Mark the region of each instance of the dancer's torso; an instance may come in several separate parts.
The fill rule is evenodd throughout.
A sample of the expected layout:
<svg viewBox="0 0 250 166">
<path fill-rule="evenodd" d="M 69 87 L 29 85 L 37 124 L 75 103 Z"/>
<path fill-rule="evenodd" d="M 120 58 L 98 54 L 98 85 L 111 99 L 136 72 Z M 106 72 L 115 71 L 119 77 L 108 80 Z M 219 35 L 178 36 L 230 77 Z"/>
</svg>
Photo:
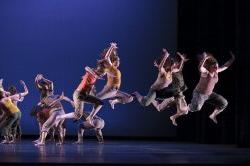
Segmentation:
<svg viewBox="0 0 250 166">
<path fill-rule="evenodd" d="M 112 66 L 110 66 L 110 67 L 106 69 L 107 73 L 107 82 L 106 86 L 119 89 L 121 85 L 121 72 L 116 67 Z"/>
<path fill-rule="evenodd" d="M 195 90 L 201 93 L 206 95 L 210 95 L 212 93 L 215 86 L 218 81 L 218 73 L 214 73 L 214 75 L 212 76 L 209 74 L 205 73 L 201 73 L 200 79 L 199 82 L 196 87 Z"/>
</svg>

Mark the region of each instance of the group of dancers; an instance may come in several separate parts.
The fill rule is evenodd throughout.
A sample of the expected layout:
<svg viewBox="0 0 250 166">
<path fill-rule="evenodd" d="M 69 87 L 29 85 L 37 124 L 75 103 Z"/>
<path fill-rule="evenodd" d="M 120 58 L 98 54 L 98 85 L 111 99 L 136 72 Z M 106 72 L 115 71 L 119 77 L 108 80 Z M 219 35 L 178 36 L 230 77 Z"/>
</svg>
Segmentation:
<svg viewBox="0 0 250 166">
<path fill-rule="evenodd" d="M 148 106 L 152 104 L 159 113 L 169 107 L 175 106 L 177 111 L 174 115 L 170 116 L 173 125 L 177 126 L 176 119 L 191 112 L 200 111 L 205 102 L 212 104 L 215 108 L 213 112 L 209 117 L 213 122 L 217 123 L 216 117 L 227 107 L 228 103 L 224 97 L 214 92 L 214 88 L 218 81 L 218 74 L 226 69 L 233 63 L 235 56 L 230 52 L 232 58 L 220 67 L 217 61 L 211 54 L 204 52 L 201 57 L 199 65 L 200 79 L 197 85 L 193 91 L 193 96 L 190 104 L 187 104 L 184 93 L 187 89 L 184 79 L 182 71 L 184 64 L 188 60 L 185 55 L 178 52 L 175 56 L 171 57 L 165 48 L 162 51 L 162 55 L 154 61 L 154 65 L 158 70 L 157 80 L 152 84 L 147 95 L 143 96 L 138 92 L 134 92 L 130 94 L 120 90 L 121 82 L 121 73 L 119 69 L 120 61 L 118 54 L 118 48 L 116 43 L 111 43 L 109 47 L 102 51 L 100 58 L 97 62 L 96 67 L 91 68 L 86 65 L 85 72 L 80 83 L 75 90 L 73 94 L 73 100 L 63 94 L 63 92 L 59 95 L 54 94 L 54 86 L 52 81 L 45 78 L 42 74 L 38 74 L 35 78 L 35 84 L 40 94 L 40 100 L 37 105 L 32 108 L 31 115 L 37 119 L 40 131 L 39 138 L 33 142 L 37 146 L 45 145 L 47 134 L 53 139 L 56 133 L 58 140 L 57 144 L 63 144 L 66 133 L 65 119 L 83 120 L 79 125 L 78 134 L 78 140 L 74 143 L 81 144 L 83 141 L 83 135 L 85 130 L 92 129 L 95 131 L 98 142 L 103 143 L 104 141 L 102 131 L 106 122 L 100 117 L 96 115 L 101 109 L 104 104 L 103 100 L 108 99 L 112 109 L 115 109 L 115 104 L 126 104 L 132 102 L 135 98 L 144 107 Z M 18 94 L 15 87 L 12 86 L 6 91 L 3 86 L 3 78 L 0 81 L 0 128 L 1 134 L 5 139 L 1 142 L 5 144 L 14 143 L 21 138 L 21 128 L 20 126 L 21 112 L 17 105 L 18 103 L 23 101 L 25 96 L 29 94 L 28 89 L 24 81 L 20 81 L 24 88 L 24 92 Z M 106 84 L 102 90 L 97 93 L 95 87 L 96 80 L 103 79 L 106 74 L 107 80 Z M 74 111 L 70 113 L 65 113 L 62 103 L 62 101 L 66 101 L 72 105 Z M 84 104 L 89 104 L 93 105 L 91 112 L 84 111 Z"/>
</svg>

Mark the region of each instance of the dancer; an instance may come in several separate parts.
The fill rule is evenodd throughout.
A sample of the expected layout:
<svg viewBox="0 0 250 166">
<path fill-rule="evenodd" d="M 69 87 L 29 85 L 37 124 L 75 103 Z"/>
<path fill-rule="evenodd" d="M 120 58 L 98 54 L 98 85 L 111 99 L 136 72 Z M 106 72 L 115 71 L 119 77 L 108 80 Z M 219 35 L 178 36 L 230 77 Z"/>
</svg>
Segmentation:
<svg viewBox="0 0 250 166">
<path fill-rule="evenodd" d="M 179 65 L 177 69 L 174 63 L 173 63 L 169 57 L 169 54 L 166 49 L 163 49 L 163 51 L 164 55 L 159 64 L 156 60 L 154 64 L 158 69 L 158 75 L 156 80 L 151 87 L 146 97 L 139 94 L 139 92 L 134 92 L 133 95 L 135 95 L 139 103 L 143 106 L 148 106 L 151 104 L 157 108 L 158 110 L 159 108 L 158 104 L 156 101 L 156 95 L 157 91 L 159 91 L 169 86 L 172 82 L 172 74 L 180 71 L 180 69 L 182 66 L 183 65 Z M 173 101 L 175 99 L 173 98 L 169 98 L 169 102 Z M 181 60 L 184 61 L 184 59 Z"/>
<path fill-rule="evenodd" d="M 0 130 L 1 128 L 1 134 L 4 136 L 5 140 L 1 143 L 12 143 L 13 140 L 11 140 L 11 129 L 13 124 L 20 119 L 21 115 L 19 108 L 12 102 L 15 101 L 21 101 L 20 99 L 28 94 L 28 89 L 24 81 L 21 80 L 20 82 L 23 86 L 24 88 L 24 92 L 13 95 L 7 96 L 4 90 L 1 90 L 0 93 L 0 103 L 4 105 L 7 109 L 9 112 L 9 114 L 5 122 L 1 124 Z M 15 130 L 14 132 L 16 132 Z"/>
<path fill-rule="evenodd" d="M 162 111 L 167 107 L 171 105 L 171 104 L 175 104 L 177 109 L 176 115 L 177 114 L 183 114 L 187 113 L 187 104 L 183 92 L 187 90 L 187 87 L 184 81 L 182 70 L 184 65 L 184 62 L 188 61 L 188 59 L 186 59 L 185 55 L 178 52 L 177 53 L 178 57 L 176 56 L 173 61 L 174 61 L 174 66 L 172 67 L 179 68 L 179 71 L 172 74 L 172 78 L 173 80 L 169 87 L 168 87 L 156 92 L 156 96 L 165 96 L 162 98 L 165 98 L 162 102 L 157 104 L 156 107 L 157 111 L 161 112 Z M 170 95 L 171 96 L 174 96 L 174 100 L 170 100 L 173 98 L 169 97 L 165 97 Z M 172 121 L 173 125 L 177 126 L 177 123 L 174 121 Z M 174 116 L 174 115 L 170 117 L 171 121 Z M 156 62 L 156 67 L 158 67 L 158 65 Z"/>
<path fill-rule="evenodd" d="M 117 44 L 112 42 L 110 47 L 104 55 L 103 59 L 99 60 L 99 64 L 104 67 L 105 74 L 107 74 L 107 82 L 103 89 L 95 96 L 102 100 L 110 98 L 109 102 L 112 108 L 113 110 L 115 105 L 115 104 L 120 103 L 125 104 L 129 103 L 133 101 L 133 97 L 130 95 L 126 93 L 119 90 L 121 85 L 121 73 L 119 69 L 118 68 L 120 64 L 120 60 L 117 54 Z M 94 109 L 86 119 L 90 124 L 93 119 L 93 118 L 98 112 L 101 108 L 100 106 L 98 109 Z"/>
<path fill-rule="evenodd" d="M 35 84 L 40 93 L 40 100 L 41 100 L 49 95 L 51 94 L 49 93 L 53 93 L 54 89 L 54 85 L 53 82 L 45 78 L 44 78 L 42 74 L 38 74 L 35 78 Z"/>
<path fill-rule="evenodd" d="M 37 74 L 37 75 L 35 78 L 35 84 L 40 94 L 40 101 L 47 97 L 48 96 L 53 94 L 54 90 L 54 83 L 50 80 L 46 79 L 42 74 Z M 39 133 L 41 133 L 42 126 L 48 119 L 50 115 L 50 110 L 47 108 L 40 105 L 37 105 L 33 107 L 30 115 L 36 117 L 39 127 Z M 54 136 L 55 132 L 55 129 L 52 127 L 49 132 L 50 139 L 53 141 L 55 140 Z M 36 143 L 40 142 L 41 138 L 42 137 L 38 137 L 40 138 L 32 142 Z"/>
<path fill-rule="evenodd" d="M 22 130 L 21 132 L 21 127 L 20 123 L 21 117 L 22 112 L 20 110 L 20 116 L 18 118 L 12 126 L 11 133 L 12 139 L 11 143 L 15 143 L 17 139 L 18 140 L 21 140 Z M 15 86 L 10 86 L 8 89 L 8 93 L 9 91 L 10 95 L 14 95 L 18 93 L 16 88 Z M 13 104 L 15 104 L 17 107 L 18 102 L 22 102 L 24 99 L 24 97 L 22 97 L 18 100 L 12 100 Z"/>
<path fill-rule="evenodd" d="M 93 121 L 92 119 L 92 124 L 90 124 L 87 120 L 86 122 L 86 118 L 90 115 L 89 114 L 88 112 L 83 111 L 83 116 L 82 116 L 85 121 L 79 125 L 78 134 L 78 138 L 77 142 L 74 143 L 77 144 L 82 144 L 83 142 L 83 135 L 85 130 L 89 130 L 93 129 L 95 131 L 98 142 L 99 143 L 104 143 L 104 142 L 102 131 L 103 127 L 104 129 L 105 121 L 103 119 L 97 116 L 94 116 Z"/>
<path fill-rule="evenodd" d="M 53 127 L 55 127 L 55 121 L 57 116 L 64 115 L 65 113 L 62 105 L 60 101 L 63 100 L 64 100 L 72 104 L 72 106 L 74 106 L 73 101 L 68 98 L 69 97 L 64 96 L 64 94 L 63 92 L 61 96 L 55 95 L 52 92 L 51 94 L 43 99 L 38 105 L 40 105 L 43 107 L 48 109 L 49 111 L 49 118 L 43 123 L 41 131 L 40 140 L 34 145 L 38 146 L 45 145 L 45 141 L 48 131 Z M 62 121 L 59 121 L 59 126 L 58 124 L 57 128 L 59 135 L 59 141 L 57 144 L 59 145 L 63 143 L 65 134 L 64 133 L 64 129 L 62 125 L 64 120 L 60 120 Z"/>
<path fill-rule="evenodd" d="M 200 79 L 196 87 L 193 92 L 193 96 L 191 102 L 188 107 L 188 111 L 193 112 L 200 111 L 205 102 L 209 103 L 215 106 L 215 108 L 213 112 L 209 117 L 213 122 L 217 124 L 217 118 L 216 120 L 217 115 L 221 113 L 227 106 L 228 105 L 228 101 L 222 96 L 214 92 L 214 88 L 218 81 L 218 75 L 219 73 L 224 71 L 234 62 L 235 58 L 235 57 L 232 52 L 230 52 L 231 56 L 231 59 L 221 66 L 219 66 L 217 60 L 210 54 L 204 52 L 202 56 L 203 56 L 201 61 L 200 62 L 199 67 L 200 75 Z M 175 119 L 182 115 L 176 115 L 172 117 L 173 121 L 175 121 Z"/>
<path fill-rule="evenodd" d="M 101 78 L 103 75 L 103 69 L 98 66 L 96 67 L 98 68 L 93 69 L 87 66 L 85 69 L 86 73 L 85 74 L 82 78 L 82 80 L 75 91 L 74 90 L 73 98 L 75 109 L 75 111 L 74 112 L 63 115 L 57 116 L 56 121 L 56 126 L 58 125 L 59 121 L 66 119 L 74 119 L 79 120 L 81 117 L 83 113 L 84 102 L 85 103 L 89 103 L 94 105 L 93 108 L 94 109 L 99 109 L 103 104 L 103 102 L 98 98 L 93 95 L 94 86 L 98 78 L 99 79 L 103 79 Z"/>
</svg>

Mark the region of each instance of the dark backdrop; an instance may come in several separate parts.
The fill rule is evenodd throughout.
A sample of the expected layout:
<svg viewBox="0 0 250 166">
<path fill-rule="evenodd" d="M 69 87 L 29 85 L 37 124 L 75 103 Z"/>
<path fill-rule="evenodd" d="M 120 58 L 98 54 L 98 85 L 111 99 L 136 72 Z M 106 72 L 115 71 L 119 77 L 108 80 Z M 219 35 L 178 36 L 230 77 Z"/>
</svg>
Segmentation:
<svg viewBox="0 0 250 166">
<path fill-rule="evenodd" d="M 183 0 L 179 0 L 178 7 L 178 49 L 187 53 L 193 61 L 190 62 L 186 67 L 184 71 L 186 77 L 186 81 L 193 90 L 194 84 L 192 79 L 198 80 L 197 69 L 192 66 L 197 66 L 196 55 L 204 51 L 208 51 L 214 54 L 216 58 L 218 58 L 220 64 L 222 64 L 230 57 L 227 51 L 232 50 L 236 55 L 236 60 L 232 67 L 220 75 L 220 79 L 215 91 L 221 94 L 229 100 L 229 106 L 218 118 L 219 122 L 218 126 L 214 124 L 207 118 L 213 109 L 205 105 L 203 110 L 193 116 L 188 116 L 184 117 L 179 120 L 181 122 L 178 128 L 178 135 L 181 140 L 189 140 L 207 143 L 236 143 L 241 146 L 245 147 L 250 145 L 250 120 L 248 95 L 249 93 L 249 56 L 250 34 L 249 32 L 250 18 L 249 6 L 247 1 L 227 0 L 202 0 L 204 1 L 194 0 L 187 1 Z M 190 90 L 186 95 L 191 96 Z"/>
<path fill-rule="evenodd" d="M 17 85 L 21 91 L 18 81 L 22 78 L 27 84 L 30 91 L 29 95 L 25 98 L 24 102 L 19 104 L 22 112 L 23 111 L 21 124 L 23 129 L 23 134 L 38 134 L 38 127 L 36 121 L 29 116 L 30 108 L 39 101 L 39 95 L 34 86 L 34 79 L 37 73 L 41 73 L 50 80 L 54 81 L 56 94 L 64 91 L 67 96 L 71 97 L 75 88 L 78 84 L 83 73 L 86 65 L 94 67 L 102 49 L 108 46 L 111 41 L 117 41 L 121 60 L 122 83 L 121 90 L 126 91 L 130 93 L 137 90 L 143 94 L 146 94 L 150 86 L 156 77 L 156 70 L 153 66 L 153 59 L 160 55 L 162 47 L 168 48 L 171 53 L 176 50 L 177 16 L 177 2 L 173 0 L 56 0 L 25 0 L 21 1 L 17 0 L 6 0 L 0 2 L 0 77 L 5 79 L 4 86 L 6 87 L 12 84 Z M 110 110 L 109 105 L 105 105 L 99 114 L 107 122 L 103 133 L 107 136 L 139 136 L 158 137 L 175 136 L 175 129 L 170 123 L 169 118 L 170 112 L 159 113 L 151 108 L 144 109 L 137 103 L 132 103 L 127 105 L 117 105 L 115 111 Z M 67 120 L 68 134 L 76 134 L 76 125 Z M 106 82 L 100 80 L 96 89 L 100 90 Z M 66 112 L 70 112 L 74 110 L 67 104 L 65 104 Z M 86 107 L 86 111 L 90 111 L 92 107 Z"/>
</svg>

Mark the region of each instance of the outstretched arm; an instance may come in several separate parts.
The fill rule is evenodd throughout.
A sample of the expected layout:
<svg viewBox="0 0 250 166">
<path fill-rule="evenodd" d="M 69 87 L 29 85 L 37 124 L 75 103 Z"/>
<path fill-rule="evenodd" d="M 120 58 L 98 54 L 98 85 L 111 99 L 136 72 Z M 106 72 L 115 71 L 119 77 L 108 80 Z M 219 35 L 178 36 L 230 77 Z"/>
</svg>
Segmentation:
<svg viewBox="0 0 250 166">
<path fill-rule="evenodd" d="M 20 82 L 23 86 L 24 88 L 24 92 L 20 93 L 10 96 L 6 97 L 1 100 L 4 100 L 9 99 L 19 101 L 25 96 L 28 94 L 28 89 L 24 81 L 20 80 Z"/>
<path fill-rule="evenodd" d="M 56 103 L 60 101 L 64 100 L 68 102 L 74 107 L 75 107 L 74 102 L 69 98 L 65 96 L 64 97 L 64 93 L 63 91 L 61 95 L 58 99 L 54 100 L 52 103 L 51 102 L 49 106 L 51 107 L 52 106 Z"/>
<path fill-rule="evenodd" d="M 54 87 L 53 82 L 43 77 L 43 75 L 41 75 L 41 81 L 42 79 L 45 83 L 46 81 L 46 85 L 47 84 L 52 88 L 50 89 L 54 89 Z"/>
<path fill-rule="evenodd" d="M 202 56 L 203 56 L 201 61 L 199 65 L 199 71 L 202 73 L 209 73 L 209 72 L 204 66 L 204 65 L 206 61 L 209 57 L 209 55 L 208 57 L 205 51 Z"/>
<path fill-rule="evenodd" d="M 159 71 L 166 71 L 164 69 L 164 65 L 169 56 L 169 54 L 165 48 L 163 48 L 164 56 L 158 67 Z"/>
<path fill-rule="evenodd" d="M 109 44 L 111 45 L 104 57 L 104 59 L 106 59 L 108 61 L 109 65 L 112 65 L 110 58 L 111 53 L 116 49 L 118 48 L 117 45 L 117 43 L 113 43 L 113 42 Z"/>
<path fill-rule="evenodd" d="M 235 57 L 233 53 L 231 52 L 230 51 L 231 59 L 226 62 L 225 64 L 218 68 L 217 73 L 218 71 L 218 73 L 223 71 L 227 69 L 228 69 L 229 66 L 231 66 L 235 59 Z"/>
<path fill-rule="evenodd" d="M 35 84 L 38 89 L 42 89 L 42 87 L 39 83 L 39 82 L 41 79 L 42 75 L 41 74 L 37 74 L 37 76 L 35 78 Z"/>
<path fill-rule="evenodd" d="M 10 92 L 4 90 L 3 83 L 3 79 L 0 79 L 0 90 L 5 92 L 6 95 L 10 95 Z"/>
<path fill-rule="evenodd" d="M 185 62 L 189 60 L 187 59 L 186 59 L 185 55 L 178 52 L 177 51 L 177 55 L 179 55 L 181 59 L 181 61 L 177 68 L 172 69 L 172 72 L 175 72 L 173 73 L 181 71 L 183 67 Z"/>
</svg>

